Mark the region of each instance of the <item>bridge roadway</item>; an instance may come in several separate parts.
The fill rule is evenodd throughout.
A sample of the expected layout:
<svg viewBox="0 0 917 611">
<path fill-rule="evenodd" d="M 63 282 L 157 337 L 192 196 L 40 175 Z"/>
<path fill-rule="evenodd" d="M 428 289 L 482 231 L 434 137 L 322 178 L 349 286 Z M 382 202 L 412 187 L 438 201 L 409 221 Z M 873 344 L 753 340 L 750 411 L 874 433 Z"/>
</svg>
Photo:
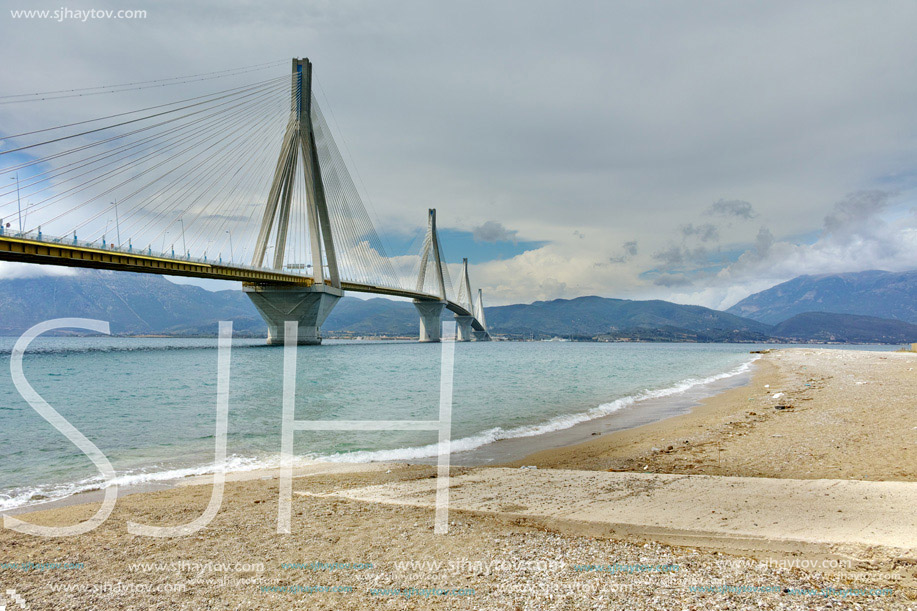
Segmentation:
<svg viewBox="0 0 917 611">
<path fill-rule="evenodd" d="M 23 237 L 0 234 L 0 261 L 22 262 L 49 265 L 77 267 L 235 281 L 246 283 L 310 287 L 314 284 L 312 277 L 264 268 L 233 265 L 195 259 L 180 259 L 132 250 L 106 249 L 78 243 L 73 244 L 56 239 L 39 239 L 35 236 Z M 441 298 L 435 295 L 398 288 L 342 281 L 341 288 L 350 291 L 403 297 L 421 301 L 440 302 Z M 445 308 L 460 316 L 474 316 L 466 308 L 447 299 Z M 486 330 L 475 317 L 472 322 L 472 329 L 479 331 Z"/>
</svg>

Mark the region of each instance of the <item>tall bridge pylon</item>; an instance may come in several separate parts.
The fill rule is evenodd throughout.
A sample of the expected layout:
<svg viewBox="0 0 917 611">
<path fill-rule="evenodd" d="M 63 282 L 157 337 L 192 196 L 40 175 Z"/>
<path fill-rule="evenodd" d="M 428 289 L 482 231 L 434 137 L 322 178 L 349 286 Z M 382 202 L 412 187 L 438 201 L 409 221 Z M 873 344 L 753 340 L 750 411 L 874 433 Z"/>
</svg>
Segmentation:
<svg viewBox="0 0 917 611">
<path fill-rule="evenodd" d="M 282 271 L 290 221 L 292 196 L 298 167 L 302 167 L 306 194 L 307 214 L 312 262 L 313 285 L 309 287 L 294 287 L 265 284 L 247 284 L 242 287 L 268 324 L 268 344 L 282 344 L 284 340 L 284 323 L 290 319 L 298 322 L 299 344 L 321 344 L 320 327 L 343 294 L 312 120 L 312 65 L 309 59 L 292 60 L 291 111 L 274 174 L 255 247 L 252 266 L 262 268 L 271 235 L 275 235 L 272 268 Z"/>
<path fill-rule="evenodd" d="M 482 289 L 478 288 L 478 293 L 477 300 L 474 306 L 473 314 L 476 321 L 480 324 L 481 328 L 480 330 L 474 330 L 474 336 L 477 341 L 489 341 L 491 338 L 486 328 L 486 323 L 484 311 Z"/>
<path fill-rule="evenodd" d="M 311 117 L 311 97 L 312 65 L 308 59 L 294 59 L 291 98 L 291 113 L 275 169 L 274 176 L 256 243 L 252 266 L 262 267 L 272 229 L 276 228 L 276 237 L 274 245 L 273 268 L 279 270 L 283 268 L 284 257 L 290 220 L 292 194 L 298 165 L 298 156 L 302 155 L 303 176 L 306 187 L 308 221 L 313 262 L 312 267 L 315 284 L 327 283 L 336 288 L 341 288 L 339 273 L 331 230 L 331 226 Z M 322 253 L 327 262 L 327 280 Z"/>
<path fill-rule="evenodd" d="M 437 230 L 435 209 L 429 209 L 427 229 L 420 258 L 419 271 L 416 284 L 416 293 L 430 295 L 434 295 L 440 299 L 415 299 L 414 304 L 418 311 L 420 319 L 419 333 L 421 342 L 439 342 L 441 338 L 441 321 L 443 309 L 447 308 L 454 312 L 457 331 L 456 341 L 471 341 L 473 336 L 481 340 L 491 339 L 485 327 L 476 319 L 468 270 L 468 258 L 464 259 L 454 302 L 447 290 L 452 288 L 439 239 Z"/>
<path fill-rule="evenodd" d="M 439 342 L 441 338 L 441 322 L 442 312 L 447 303 L 448 298 L 444 273 L 444 267 L 440 245 L 436 229 L 436 209 L 429 209 L 427 230 L 422 251 L 416 289 L 419 294 L 425 292 L 425 286 L 428 281 L 428 267 L 432 268 L 433 293 L 440 297 L 440 301 L 414 300 L 414 304 L 420 317 L 419 342 Z"/>
<path fill-rule="evenodd" d="M 455 314 L 457 334 L 457 341 L 470 341 L 472 337 L 472 324 L 474 320 L 471 292 L 471 287 L 468 272 L 468 258 L 463 258 L 461 275 L 459 279 L 459 285 L 457 297 L 457 303 L 470 313 L 466 315 L 460 314 Z"/>
</svg>

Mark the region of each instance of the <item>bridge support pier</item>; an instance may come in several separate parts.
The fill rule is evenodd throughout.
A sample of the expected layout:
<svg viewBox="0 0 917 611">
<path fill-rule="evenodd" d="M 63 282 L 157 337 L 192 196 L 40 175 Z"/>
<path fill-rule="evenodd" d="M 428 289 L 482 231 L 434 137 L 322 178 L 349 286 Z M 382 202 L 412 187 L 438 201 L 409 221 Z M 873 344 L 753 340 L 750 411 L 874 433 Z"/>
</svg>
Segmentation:
<svg viewBox="0 0 917 611">
<path fill-rule="evenodd" d="M 267 345 L 282 345 L 284 341 L 284 322 L 294 320 L 299 323 L 298 345 L 316 345 L 321 344 L 320 328 L 337 302 L 343 295 L 343 290 L 324 284 L 316 284 L 309 287 L 286 287 L 278 285 L 244 284 L 243 289 L 253 303 L 268 325 Z"/>
<path fill-rule="evenodd" d="M 476 341 L 491 341 L 491 337 L 489 335 L 487 331 L 475 330 L 474 329 L 473 334 Z"/>
<path fill-rule="evenodd" d="M 455 317 L 457 334 L 456 341 L 463 342 L 471 341 L 472 337 L 472 322 L 474 321 L 474 317 L 469 315 L 465 316 L 456 314 Z"/>
<path fill-rule="evenodd" d="M 441 342 L 441 318 L 443 309 L 446 304 L 444 301 L 422 301 L 414 300 L 414 304 L 420 316 L 419 337 L 419 342 Z"/>
</svg>

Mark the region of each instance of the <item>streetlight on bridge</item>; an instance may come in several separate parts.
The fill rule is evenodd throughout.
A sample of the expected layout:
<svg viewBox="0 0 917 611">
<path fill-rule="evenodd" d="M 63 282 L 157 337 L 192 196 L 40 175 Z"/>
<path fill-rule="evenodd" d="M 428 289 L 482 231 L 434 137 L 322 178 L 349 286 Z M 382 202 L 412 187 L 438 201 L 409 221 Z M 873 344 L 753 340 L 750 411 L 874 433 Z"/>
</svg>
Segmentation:
<svg viewBox="0 0 917 611">
<path fill-rule="evenodd" d="M 121 245 L 120 230 L 119 222 L 118 207 L 117 199 L 113 203 L 116 219 L 117 244 L 119 249 Z"/>
<path fill-rule="evenodd" d="M 15 179 L 17 184 L 17 197 L 18 213 L 19 221 L 20 237 L 23 233 L 23 222 L 21 205 L 20 190 L 20 184 L 18 170 L 15 174 L 15 178 L 11 178 L 11 180 Z"/>
<path fill-rule="evenodd" d="M 183 218 L 180 218 L 181 227 L 182 243 L 184 253 L 183 253 L 186 258 L 189 258 L 190 253 L 186 250 L 185 234 L 183 220 Z M 174 246 L 173 249 L 174 252 Z"/>
</svg>

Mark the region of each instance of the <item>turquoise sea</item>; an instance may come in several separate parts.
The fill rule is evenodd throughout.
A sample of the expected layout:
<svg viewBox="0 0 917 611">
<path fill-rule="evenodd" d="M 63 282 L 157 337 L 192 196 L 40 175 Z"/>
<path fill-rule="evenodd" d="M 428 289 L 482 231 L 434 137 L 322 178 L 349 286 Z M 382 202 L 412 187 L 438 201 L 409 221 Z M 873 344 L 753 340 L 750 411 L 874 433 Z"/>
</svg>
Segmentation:
<svg viewBox="0 0 917 611">
<path fill-rule="evenodd" d="M 213 470 L 217 359 L 217 339 L 36 338 L 23 359 L 26 378 L 38 393 L 103 451 L 115 467 L 120 485 L 162 481 Z M 756 346 L 736 344 L 652 344 L 545 342 L 476 342 L 454 344 L 453 453 L 471 451 L 500 439 L 534 436 L 561 429 L 620 410 L 639 410 L 643 399 L 672 395 L 747 371 Z M 327 340 L 323 346 L 298 347 L 296 419 L 364 419 L 431 420 L 438 418 L 441 345 L 409 342 Z M 98 487 L 102 479 L 86 456 L 33 410 L 13 387 L 9 357 L 16 338 L 0 338 L 0 510 Z M 237 340 L 232 344 L 227 468 L 241 470 L 275 465 L 280 447 L 283 347 L 266 347 L 261 340 Z M 295 451 L 299 458 L 341 461 L 420 460 L 436 455 L 436 432 L 296 432 Z"/>
</svg>

